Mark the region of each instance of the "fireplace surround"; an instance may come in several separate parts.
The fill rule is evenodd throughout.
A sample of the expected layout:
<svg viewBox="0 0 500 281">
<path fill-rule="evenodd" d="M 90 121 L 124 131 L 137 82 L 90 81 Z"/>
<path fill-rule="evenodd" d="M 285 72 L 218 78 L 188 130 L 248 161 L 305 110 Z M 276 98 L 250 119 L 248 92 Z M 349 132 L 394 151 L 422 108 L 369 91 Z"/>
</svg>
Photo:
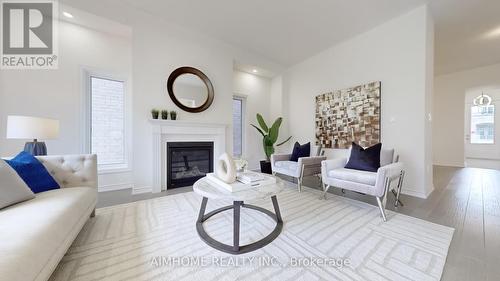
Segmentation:
<svg viewBox="0 0 500 281">
<path fill-rule="evenodd" d="M 137 193 L 151 192 L 155 193 L 169 189 L 167 169 L 168 162 L 167 151 L 168 143 L 173 142 L 213 142 L 213 168 L 215 164 L 214 159 L 226 151 L 226 142 L 228 125 L 224 124 L 196 122 L 192 121 L 176 120 L 150 120 L 152 131 L 152 175 L 153 179 L 151 189 L 142 189 Z"/>
</svg>

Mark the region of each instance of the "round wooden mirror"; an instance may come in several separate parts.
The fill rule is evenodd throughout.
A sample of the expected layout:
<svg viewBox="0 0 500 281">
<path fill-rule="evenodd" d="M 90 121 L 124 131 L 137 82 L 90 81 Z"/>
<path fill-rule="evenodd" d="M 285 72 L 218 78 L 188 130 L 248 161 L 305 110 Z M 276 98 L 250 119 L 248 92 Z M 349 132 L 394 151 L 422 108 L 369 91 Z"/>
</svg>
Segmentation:
<svg viewBox="0 0 500 281">
<path fill-rule="evenodd" d="M 197 69 L 192 67 L 180 67 L 171 73 L 167 81 L 167 89 L 170 97 L 175 104 L 180 108 L 185 111 L 194 113 L 203 111 L 209 108 L 213 101 L 214 97 L 214 91 L 212 83 L 204 73 Z"/>
</svg>

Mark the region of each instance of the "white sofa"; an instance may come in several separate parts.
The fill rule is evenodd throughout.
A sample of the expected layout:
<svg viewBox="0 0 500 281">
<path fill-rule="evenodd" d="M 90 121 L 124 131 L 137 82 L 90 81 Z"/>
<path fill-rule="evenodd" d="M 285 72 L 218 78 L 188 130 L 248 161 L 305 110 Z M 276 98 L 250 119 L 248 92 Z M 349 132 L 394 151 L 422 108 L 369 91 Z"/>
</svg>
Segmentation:
<svg viewBox="0 0 500 281">
<path fill-rule="evenodd" d="M 61 188 L 36 194 L 36 198 L 0 210 L 0 280 L 12 281 L 39 280 L 47 280 L 50 276 L 90 216 L 93 216 L 97 200 L 97 160 L 96 155 L 70 155 L 66 156 L 47 156 L 37 157 L 57 181 Z"/>
</svg>

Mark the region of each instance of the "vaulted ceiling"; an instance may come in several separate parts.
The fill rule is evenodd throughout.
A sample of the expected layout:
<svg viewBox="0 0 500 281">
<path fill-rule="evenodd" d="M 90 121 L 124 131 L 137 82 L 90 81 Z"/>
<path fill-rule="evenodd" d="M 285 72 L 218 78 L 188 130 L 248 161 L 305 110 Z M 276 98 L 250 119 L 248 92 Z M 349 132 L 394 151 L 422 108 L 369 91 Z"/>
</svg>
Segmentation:
<svg viewBox="0 0 500 281">
<path fill-rule="evenodd" d="M 286 67 L 297 63 L 329 47 L 370 29 L 382 23 L 407 12 L 420 5 L 428 3 L 436 22 L 436 73 L 441 74 L 500 62 L 500 36 L 490 36 L 486 35 L 497 28 L 500 35 L 500 1 L 496 0 L 356 0 L 254 0 L 250 1 L 234 0 L 140 0 L 99 0 L 126 4 L 169 22 L 209 35 L 231 44 L 257 53 Z M 84 2 L 90 0 L 63 0 L 70 5 L 77 3 L 79 7 L 85 6 Z"/>
</svg>

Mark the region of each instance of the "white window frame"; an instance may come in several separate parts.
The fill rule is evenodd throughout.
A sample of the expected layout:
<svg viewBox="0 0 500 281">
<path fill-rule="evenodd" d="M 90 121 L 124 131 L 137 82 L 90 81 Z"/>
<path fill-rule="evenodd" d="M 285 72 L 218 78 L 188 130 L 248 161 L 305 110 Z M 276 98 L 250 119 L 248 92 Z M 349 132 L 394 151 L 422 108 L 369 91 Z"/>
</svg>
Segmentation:
<svg viewBox="0 0 500 281">
<path fill-rule="evenodd" d="M 470 106 L 469 113 L 470 117 L 469 122 L 469 131 L 468 133 L 470 137 L 469 142 L 469 144 L 474 145 L 483 146 L 487 146 L 496 145 L 496 129 L 497 115 L 496 111 L 497 109 L 496 105 L 492 103 L 490 106 L 493 108 L 493 142 L 491 143 L 474 143 L 472 140 L 472 136 L 471 132 L 472 128 L 472 108 L 477 106 L 473 105 Z"/>
<path fill-rule="evenodd" d="M 124 114 L 124 164 L 116 164 L 98 165 L 98 174 L 103 174 L 129 172 L 131 171 L 131 161 L 132 157 L 131 150 L 131 115 L 130 105 L 131 107 L 129 80 L 126 75 L 122 75 L 106 71 L 89 68 L 82 68 L 82 74 L 83 102 L 83 111 L 81 115 L 82 123 L 82 139 L 83 141 L 81 147 L 82 153 L 90 154 L 91 150 L 92 134 L 91 135 L 92 114 L 91 77 L 123 82 L 124 84 L 124 106 L 123 110 Z"/>
<path fill-rule="evenodd" d="M 242 121 L 241 119 L 242 125 L 242 147 L 241 152 L 242 154 L 237 157 L 244 158 L 246 157 L 246 115 L 247 97 L 244 95 L 238 94 L 234 94 L 232 100 L 236 99 L 241 101 L 242 107 Z"/>
</svg>

